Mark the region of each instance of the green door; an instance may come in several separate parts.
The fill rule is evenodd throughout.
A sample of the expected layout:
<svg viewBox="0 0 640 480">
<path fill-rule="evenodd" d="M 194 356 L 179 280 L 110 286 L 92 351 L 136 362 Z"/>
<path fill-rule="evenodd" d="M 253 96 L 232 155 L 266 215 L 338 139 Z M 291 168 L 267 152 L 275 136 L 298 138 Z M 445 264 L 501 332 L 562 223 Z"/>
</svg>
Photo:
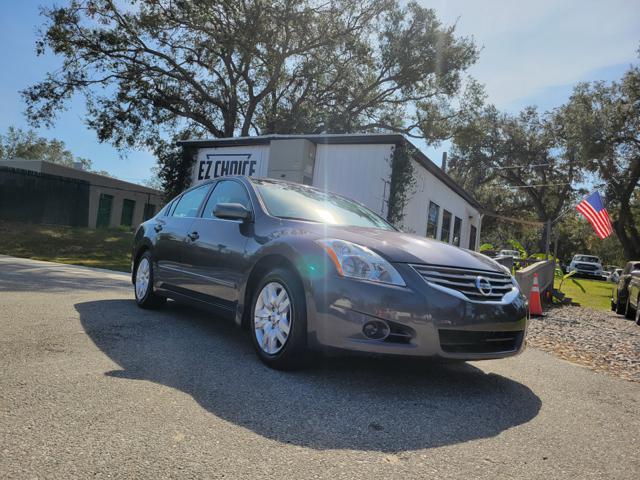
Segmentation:
<svg viewBox="0 0 640 480">
<path fill-rule="evenodd" d="M 97 215 L 96 227 L 108 227 L 110 224 L 112 205 L 114 196 L 106 194 L 101 194 L 100 196 Z"/>
<path fill-rule="evenodd" d="M 123 201 L 122 209 L 121 220 L 120 224 L 124 226 L 132 226 L 133 215 L 135 207 L 135 200 L 125 199 Z"/>
</svg>

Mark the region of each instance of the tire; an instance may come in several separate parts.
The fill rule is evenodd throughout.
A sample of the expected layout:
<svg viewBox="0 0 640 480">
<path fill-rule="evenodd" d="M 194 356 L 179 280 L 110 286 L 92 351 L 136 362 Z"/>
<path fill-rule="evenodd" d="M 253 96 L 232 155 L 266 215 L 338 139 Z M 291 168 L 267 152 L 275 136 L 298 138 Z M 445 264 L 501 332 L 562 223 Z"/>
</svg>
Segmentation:
<svg viewBox="0 0 640 480">
<path fill-rule="evenodd" d="M 250 333 L 254 347 L 258 356 L 262 362 L 271 368 L 282 370 L 294 370 L 306 366 L 308 359 L 306 336 L 307 336 L 306 309 L 304 290 L 299 279 L 289 270 L 278 268 L 267 273 L 258 284 L 252 298 L 250 314 Z"/>
<path fill-rule="evenodd" d="M 635 319 L 635 323 L 639 326 L 640 326 L 640 296 L 639 296 L 637 304 Z"/>
<path fill-rule="evenodd" d="M 631 307 L 630 298 L 628 297 L 627 299 L 625 313 L 625 318 L 630 319 L 635 319 L 635 310 Z"/>
<path fill-rule="evenodd" d="M 615 312 L 620 315 L 624 314 L 625 312 L 626 304 L 622 302 L 621 301 L 620 296 L 618 295 Z"/>
<path fill-rule="evenodd" d="M 153 286 L 154 282 L 153 265 L 153 261 L 150 252 L 146 251 L 138 260 L 135 266 L 134 283 L 134 292 L 137 305 L 142 308 L 147 309 L 152 309 L 160 307 L 166 302 L 166 298 L 158 295 L 154 291 Z"/>
<path fill-rule="evenodd" d="M 612 297 L 611 302 L 611 311 L 614 311 L 615 312 L 617 308 L 617 306 Z"/>
</svg>

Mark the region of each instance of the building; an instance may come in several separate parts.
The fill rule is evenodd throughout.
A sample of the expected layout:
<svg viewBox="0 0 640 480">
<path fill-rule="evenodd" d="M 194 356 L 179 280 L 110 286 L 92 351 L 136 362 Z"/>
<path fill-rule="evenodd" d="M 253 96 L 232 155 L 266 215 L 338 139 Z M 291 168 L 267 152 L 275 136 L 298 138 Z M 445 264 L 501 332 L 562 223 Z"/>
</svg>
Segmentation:
<svg viewBox="0 0 640 480">
<path fill-rule="evenodd" d="M 44 161 L 15 159 L 0 162 L 0 184 L 4 194 L 0 199 L 0 218 L 38 223 L 55 223 L 79 226 L 99 227 L 136 226 L 156 213 L 163 204 L 163 194 L 158 190 L 76 168 L 69 167 Z M 68 215 L 72 210 L 76 214 Z"/>
<path fill-rule="evenodd" d="M 388 218 L 393 156 L 399 146 L 404 146 L 409 153 L 415 185 L 407 191 L 401 228 L 405 231 L 434 238 L 455 245 L 476 250 L 478 246 L 482 219 L 481 206 L 423 153 L 400 134 L 329 134 L 325 135 L 276 135 L 177 142 L 187 156 L 193 158 L 192 184 L 225 175 L 238 174 L 276 178 L 302 183 L 335 192 L 359 201 L 383 217 Z"/>
</svg>

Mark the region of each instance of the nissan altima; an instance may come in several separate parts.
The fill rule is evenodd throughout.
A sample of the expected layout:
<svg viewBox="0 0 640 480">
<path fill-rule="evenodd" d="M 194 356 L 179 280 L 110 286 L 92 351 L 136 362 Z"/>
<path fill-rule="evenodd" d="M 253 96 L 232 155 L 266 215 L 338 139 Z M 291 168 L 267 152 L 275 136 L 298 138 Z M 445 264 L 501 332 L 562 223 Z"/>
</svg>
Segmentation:
<svg viewBox="0 0 640 480">
<path fill-rule="evenodd" d="M 132 279 L 137 304 L 143 308 L 159 307 L 169 298 L 194 304 L 233 318 L 238 325 L 248 329 L 258 357 L 271 368 L 290 369 L 303 365 L 309 351 L 328 350 L 411 356 L 433 356 L 459 360 L 503 358 L 522 351 L 528 318 L 527 302 L 509 271 L 488 257 L 427 238 L 400 232 L 366 207 L 344 197 L 300 184 L 239 176 L 225 177 L 194 186 L 171 201 L 154 217 L 140 225 L 136 233 L 132 255 Z"/>
</svg>

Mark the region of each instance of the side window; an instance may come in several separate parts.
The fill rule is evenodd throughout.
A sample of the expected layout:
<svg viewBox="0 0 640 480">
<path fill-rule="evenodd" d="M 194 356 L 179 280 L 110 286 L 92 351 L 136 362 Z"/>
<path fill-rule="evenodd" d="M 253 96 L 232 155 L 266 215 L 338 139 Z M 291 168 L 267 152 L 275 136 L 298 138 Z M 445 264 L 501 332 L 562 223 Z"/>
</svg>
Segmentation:
<svg viewBox="0 0 640 480">
<path fill-rule="evenodd" d="M 198 210 L 210 186 L 207 184 L 185 193 L 178 201 L 172 213 L 172 216 L 177 217 L 196 217 L 198 213 Z"/>
<path fill-rule="evenodd" d="M 230 180 L 221 180 L 216 185 L 205 206 L 202 216 L 205 218 L 214 218 L 213 212 L 217 203 L 237 203 L 242 205 L 246 208 L 250 210 L 251 206 L 250 200 L 247 192 L 244 186 L 238 182 Z"/>
</svg>

